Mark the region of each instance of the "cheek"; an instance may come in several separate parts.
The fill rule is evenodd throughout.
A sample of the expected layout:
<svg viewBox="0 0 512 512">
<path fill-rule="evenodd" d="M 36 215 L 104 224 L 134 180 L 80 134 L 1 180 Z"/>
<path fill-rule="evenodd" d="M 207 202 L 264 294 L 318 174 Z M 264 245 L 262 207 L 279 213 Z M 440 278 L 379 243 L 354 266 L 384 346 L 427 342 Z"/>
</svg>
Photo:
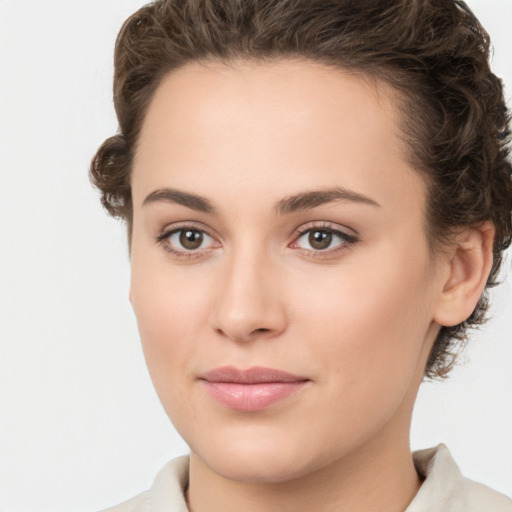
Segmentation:
<svg viewBox="0 0 512 512">
<path fill-rule="evenodd" d="M 147 365 L 156 390 L 168 414 L 185 406 L 181 402 L 186 395 L 184 391 L 192 378 L 187 372 L 196 356 L 198 348 L 198 340 L 202 338 L 208 322 L 208 314 L 207 293 L 199 293 L 196 287 L 198 283 L 185 278 L 180 271 L 175 269 L 170 274 L 168 265 L 160 266 L 154 261 L 146 265 L 142 262 L 132 258 L 132 279 L 131 290 L 132 304 L 137 320 L 143 349 Z"/>
<path fill-rule="evenodd" d="M 148 246 L 144 242 L 134 239 L 133 244 L 131 263 L 131 300 L 138 322 L 143 344 L 148 345 L 162 345 L 176 346 L 180 344 L 186 345 L 186 339 L 190 337 L 195 330 L 205 323 L 204 315 L 207 313 L 205 288 L 210 284 L 202 275 L 191 279 L 190 270 L 186 264 L 182 267 L 170 264 L 168 255 L 161 249 Z M 203 274 L 208 270 L 203 268 Z"/>
<path fill-rule="evenodd" d="M 411 380 L 422 368 L 427 336 L 431 323 L 431 298 L 426 271 L 428 263 L 423 252 L 400 260 L 400 255 L 382 251 L 378 262 L 367 261 L 365 265 L 346 269 L 322 283 L 316 289 L 322 291 L 317 293 L 303 291 L 304 302 L 299 315 L 302 319 L 302 328 L 308 332 L 313 353 L 327 371 L 323 372 L 324 379 L 332 379 L 331 385 L 343 388 L 340 392 L 353 395 L 354 399 L 365 397 L 376 400 L 383 396 L 398 397 L 405 392 Z"/>
</svg>

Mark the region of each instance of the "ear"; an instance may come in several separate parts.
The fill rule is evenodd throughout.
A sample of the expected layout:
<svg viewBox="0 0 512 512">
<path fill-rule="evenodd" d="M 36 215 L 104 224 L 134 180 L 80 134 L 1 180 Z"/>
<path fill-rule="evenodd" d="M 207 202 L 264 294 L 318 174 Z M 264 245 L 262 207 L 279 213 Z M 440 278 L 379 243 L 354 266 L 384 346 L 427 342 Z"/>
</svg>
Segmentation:
<svg viewBox="0 0 512 512">
<path fill-rule="evenodd" d="M 443 286 L 440 299 L 436 305 L 434 320 L 441 326 L 453 326 L 465 321 L 473 312 L 484 290 L 493 262 L 493 245 L 495 230 L 492 222 L 488 221 L 476 227 L 468 228 L 455 237 L 454 244 L 449 253 L 447 264 L 447 271 L 442 283 Z"/>
</svg>

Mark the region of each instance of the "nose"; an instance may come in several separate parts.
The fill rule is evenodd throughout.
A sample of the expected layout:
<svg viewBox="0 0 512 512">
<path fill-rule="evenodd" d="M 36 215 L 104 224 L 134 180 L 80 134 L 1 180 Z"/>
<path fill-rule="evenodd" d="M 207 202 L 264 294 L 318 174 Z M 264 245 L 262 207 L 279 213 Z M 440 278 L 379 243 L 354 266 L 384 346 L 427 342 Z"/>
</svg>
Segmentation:
<svg viewBox="0 0 512 512">
<path fill-rule="evenodd" d="M 227 269 L 223 276 L 223 281 L 219 287 L 215 305 L 212 312 L 212 326 L 217 333 L 236 342 L 247 342 L 257 339 L 267 339 L 275 337 L 282 333 L 286 328 L 287 321 L 285 311 L 283 296 L 280 292 L 278 269 L 266 258 L 253 254 L 249 254 L 244 256 L 234 257 L 226 265 Z"/>
</svg>

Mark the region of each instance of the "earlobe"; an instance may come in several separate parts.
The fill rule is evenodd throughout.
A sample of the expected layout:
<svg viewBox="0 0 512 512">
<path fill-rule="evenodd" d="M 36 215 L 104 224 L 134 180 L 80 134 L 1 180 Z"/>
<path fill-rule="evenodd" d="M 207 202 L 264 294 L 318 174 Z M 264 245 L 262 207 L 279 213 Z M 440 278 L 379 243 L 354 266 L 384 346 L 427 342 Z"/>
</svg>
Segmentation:
<svg viewBox="0 0 512 512">
<path fill-rule="evenodd" d="M 437 305 L 434 319 L 440 326 L 451 326 L 459 324 L 468 318 L 474 310 L 484 290 L 493 262 L 493 244 L 495 231 L 493 223 L 488 221 L 481 225 L 466 229 L 456 237 L 452 251 L 449 255 L 447 276 L 443 283 L 440 299 Z"/>
</svg>

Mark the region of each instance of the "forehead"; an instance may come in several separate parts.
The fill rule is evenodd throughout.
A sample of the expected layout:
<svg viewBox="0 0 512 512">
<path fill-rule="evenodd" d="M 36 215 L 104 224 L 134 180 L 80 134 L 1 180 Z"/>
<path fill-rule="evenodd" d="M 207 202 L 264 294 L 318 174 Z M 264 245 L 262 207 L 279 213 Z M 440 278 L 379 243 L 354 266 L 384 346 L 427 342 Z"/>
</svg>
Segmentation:
<svg viewBox="0 0 512 512">
<path fill-rule="evenodd" d="M 351 73 L 310 60 L 294 59 L 282 59 L 270 62 L 246 61 L 229 64 L 214 61 L 202 64 L 196 62 L 190 63 L 171 72 L 162 81 L 150 103 L 140 138 L 142 142 L 150 135 L 165 128 L 174 139 L 187 140 L 192 133 L 198 137 L 205 131 L 215 126 L 228 131 L 232 141 L 236 139 L 238 128 L 244 128 L 237 136 L 242 137 L 249 132 L 262 138 L 262 127 L 275 138 L 274 128 L 295 128 L 295 136 L 302 135 L 301 130 L 307 130 L 314 125 L 324 128 L 323 133 L 330 128 L 342 129 L 351 122 L 360 131 L 356 134 L 354 130 L 343 133 L 346 140 L 351 134 L 372 136 L 382 128 L 391 136 L 397 132 L 400 121 L 394 102 L 393 90 L 384 83 L 361 73 Z M 224 131 L 217 130 L 220 138 Z M 283 131 L 283 139 L 287 134 Z"/>
<path fill-rule="evenodd" d="M 246 189 L 276 198 L 309 188 L 328 187 L 334 185 L 380 195 L 385 189 L 391 201 L 410 196 L 410 187 L 421 188 L 418 177 L 407 161 L 405 147 L 401 137 L 399 111 L 391 89 L 378 81 L 311 61 L 289 59 L 266 63 L 256 62 L 189 64 L 170 73 L 159 86 L 149 107 L 142 129 L 134 165 L 133 185 L 135 206 L 153 189 L 166 186 L 204 191 L 204 195 L 225 195 L 227 183 L 233 196 Z"/>
</svg>

